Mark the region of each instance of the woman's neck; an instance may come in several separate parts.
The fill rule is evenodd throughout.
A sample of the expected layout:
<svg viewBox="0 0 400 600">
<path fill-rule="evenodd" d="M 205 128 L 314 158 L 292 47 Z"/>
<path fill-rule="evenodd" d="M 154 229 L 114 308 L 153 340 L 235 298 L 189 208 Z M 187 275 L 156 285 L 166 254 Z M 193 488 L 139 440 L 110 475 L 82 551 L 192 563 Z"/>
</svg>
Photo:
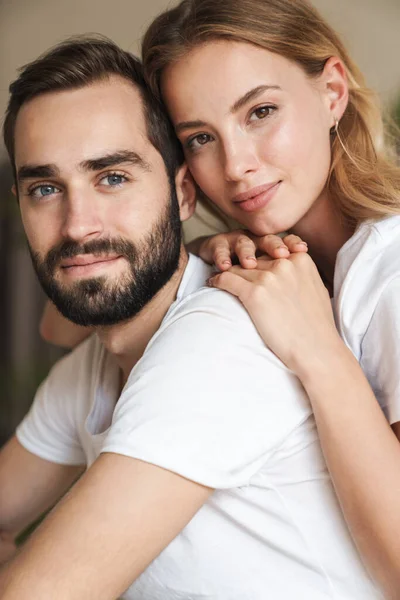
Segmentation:
<svg viewBox="0 0 400 600">
<path fill-rule="evenodd" d="M 337 254 L 340 249 L 353 234 L 355 230 L 345 224 L 343 218 L 326 193 L 317 200 L 307 214 L 295 225 L 291 231 L 302 238 L 308 245 L 310 255 L 315 262 L 325 283 L 330 291 L 332 291 L 335 265 Z"/>
</svg>

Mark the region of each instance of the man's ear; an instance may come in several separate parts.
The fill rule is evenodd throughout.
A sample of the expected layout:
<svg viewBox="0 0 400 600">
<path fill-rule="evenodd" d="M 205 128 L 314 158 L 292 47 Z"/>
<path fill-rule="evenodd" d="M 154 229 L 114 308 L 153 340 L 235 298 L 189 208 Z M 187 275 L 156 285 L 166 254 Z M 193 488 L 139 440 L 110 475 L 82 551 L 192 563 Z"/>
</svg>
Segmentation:
<svg viewBox="0 0 400 600">
<path fill-rule="evenodd" d="M 176 192 L 180 209 L 180 215 L 181 221 L 185 221 L 193 215 L 196 205 L 196 189 L 194 181 L 186 163 L 184 163 L 178 170 L 175 177 Z"/>
</svg>

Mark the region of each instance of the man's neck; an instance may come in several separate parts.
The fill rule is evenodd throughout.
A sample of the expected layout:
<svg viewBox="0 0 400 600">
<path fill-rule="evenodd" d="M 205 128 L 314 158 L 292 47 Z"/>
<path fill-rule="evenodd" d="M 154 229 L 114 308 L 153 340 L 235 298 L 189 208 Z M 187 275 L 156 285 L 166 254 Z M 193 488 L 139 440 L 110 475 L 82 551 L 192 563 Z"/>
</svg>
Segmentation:
<svg viewBox="0 0 400 600">
<path fill-rule="evenodd" d="M 97 329 L 97 334 L 101 342 L 110 353 L 114 355 L 121 370 L 122 376 L 121 388 L 125 384 L 132 369 L 142 356 L 148 343 L 159 328 L 164 317 L 176 297 L 178 289 L 188 262 L 188 255 L 182 245 L 178 268 L 168 282 L 144 308 L 134 318 L 116 325 Z"/>
</svg>

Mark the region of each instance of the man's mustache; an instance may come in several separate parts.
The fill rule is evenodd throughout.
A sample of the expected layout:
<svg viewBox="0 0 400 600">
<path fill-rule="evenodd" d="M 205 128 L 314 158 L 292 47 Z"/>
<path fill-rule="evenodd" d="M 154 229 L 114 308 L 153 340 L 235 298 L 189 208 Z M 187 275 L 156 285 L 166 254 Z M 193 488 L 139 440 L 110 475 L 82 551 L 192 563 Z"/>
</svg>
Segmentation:
<svg viewBox="0 0 400 600">
<path fill-rule="evenodd" d="M 136 253 L 135 246 L 130 242 L 121 238 L 113 239 L 109 238 L 90 240 L 83 244 L 71 240 L 67 240 L 52 248 L 48 253 L 45 260 L 46 267 L 51 272 L 55 269 L 56 265 L 63 259 L 72 258 L 78 255 L 90 254 L 94 255 L 115 254 L 122 255 L 131 260 L 135 257 Z"/>
</svg>

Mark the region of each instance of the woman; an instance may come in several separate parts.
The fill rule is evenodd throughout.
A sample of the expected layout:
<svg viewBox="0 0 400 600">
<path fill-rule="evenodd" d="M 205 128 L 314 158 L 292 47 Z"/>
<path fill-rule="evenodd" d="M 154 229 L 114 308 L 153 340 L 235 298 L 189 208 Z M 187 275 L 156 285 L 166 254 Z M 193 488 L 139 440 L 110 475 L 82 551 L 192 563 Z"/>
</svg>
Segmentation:
<svg viewBox="0 0 400 600">
<path fill-rule="evenodd" d="M 194 179 L 206 196 L 230 217 L 234 218 L 260 239 L 246 240 L 235 233 L 202 242 L 199 253 L 225 271 L 209 282 L 238 296 L 250 313 L 266 343 L 299 376 L 312 402 L 324 452 L 345 516 L 364 559 L 385 588 L 389 597 L 400 598 L 400 446 L 394 432 L 400 437 L 400 379 L 398 372 L 400 352 L 400 311 L 396 301 L 400 293 L 400 171 L 389 156 L 384 140 L 381 114 L 360 73 L 337 36 L 310 5 L 302 0 L 188 0 L 157 17 L 145 35 L 142 54 L 149 84 L 166 105 Z M 280 253 L 288 259 L 255 262 L 254 245 L 264 246 L 265 236 L 287 230 L 304 239 L 319 270 L 305 253 L 289 255 L 284 246 Z M 354 355 L 362 366 L 394 430 L 390 428 Z M 332 297 L 337 325 L 344 342 L 337 335 L 327 289 Z M 231 267 L 231 257 L 236 251 L 244 268 Z M 284 243 L 270 236 L 266 249 Z M 298 238 L 287 239 L 291 248 Z"/>
</svg>

